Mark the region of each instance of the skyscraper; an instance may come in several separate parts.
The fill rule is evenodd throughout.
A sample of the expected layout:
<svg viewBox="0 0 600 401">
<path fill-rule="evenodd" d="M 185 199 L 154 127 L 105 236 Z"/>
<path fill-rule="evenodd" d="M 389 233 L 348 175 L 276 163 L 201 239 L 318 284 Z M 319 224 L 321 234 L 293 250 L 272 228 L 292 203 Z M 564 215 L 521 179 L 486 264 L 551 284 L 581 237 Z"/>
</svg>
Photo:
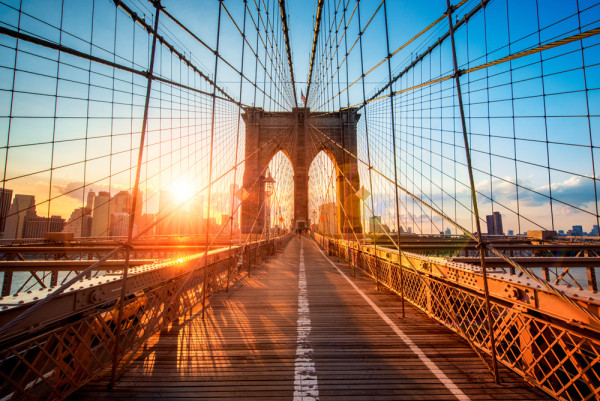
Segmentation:
<svg viewBox="0 0 600 401">
<path fill-rule="evenodd" d="M 381 216 L 370 216 L 369 219 L 370 232 L 373 233 L 381 233 L 386 232 L 383 230 Z"/>
<path fill-rule="evenodd" d="M 26 218 L 32 218 L 36 217 L 35 204 L 35 197 L 32 195 L 16 194 L 14 197 L 13 202 L 9 210 L 6 220 L 3 238 L 14 239 L 23 238 L 25 223 Z"/>
<path fill-rule="evenodd" d="M 96 195 L 94 191 L 92 190 L 91 189 L 88 193 L 85 207 L 91 210 L 93 206 L 93 201 Z"/>
<path fill-rule="evenodd" d="M 93 203 L 92 218 L 91 231 L 90 235 L 93 237 L 105 236 L 109 236 L 110 210 L 110 193 L 108 192 L 101 191 L 94 198 Z"/>
<path fill-rule="evenodd" d="M 493 215 L 486 215 L 487 231 L 487 235 L 504 235 L 502 221 L 502 215 L 498 212 L 493 212 Z"/>
<path fill-rule="evenodd" d="M 4 189 L 0 188 L 0 234 L 4 232 L 6 221 L 7 216 L 11 205 L 12 196 L 13 192 L 11 189 Z"/>
<path fill-rule="evenodd" d="M 127 236 L 129 229 L 129 213 L 118 212 L 111 214 L 110 233 L 111 236 Z M 136 235 L 135 229 L 133 235 Z"/>
<path fill-rule="evenodd" d="M 91 215 L 91 208 L 86 207 L 82 207 L 74 210 L 71 215 L 66 224 L 63 230 L 65 232 L 73 232 L 75 237 L 89 237 L 90 235 L 92 218 Z M 93 203 L 93 197 L 90 205 L 91 207 Z"/>
</svg>

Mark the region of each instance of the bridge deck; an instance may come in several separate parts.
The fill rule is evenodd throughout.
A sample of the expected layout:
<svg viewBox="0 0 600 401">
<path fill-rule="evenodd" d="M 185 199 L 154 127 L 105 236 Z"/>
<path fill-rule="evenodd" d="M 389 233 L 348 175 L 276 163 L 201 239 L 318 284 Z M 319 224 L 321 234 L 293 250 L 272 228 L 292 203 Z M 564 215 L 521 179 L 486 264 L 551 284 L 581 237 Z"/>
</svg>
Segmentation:
<svg viewBox="0 0 600 401">
<path fill-rule="evenodd" d="M 157 335 L 130 367 L 111 392 L 106 390 L 107 377 L 88 385 L 73 396 L 77 399 L 255 399 L 310 399 L 318 394 L 319 399 L 359 400 L 442 399 L 472 399 L 531 400 L 549 398 L 505 369 L 501 369 L 504 384 L 496 386 L 486 368 L 467 344 L 451 331 L 441 326 L 410 305 L 406 305 L 406 318 L 401 318 L 399 297 L 385 290 L 377 291 L 372 280 L 348 277 L 347 265 L 338 263 L 341 272 L 323 255 L 311 239 L 292 240 L 285 250 L 230 290 L 212 297 L 204 322 L 198 314 Z M 299 280 L 303 258 L 305 268 L 308 310 L 304 306 Z M 363 291 L 373 304 L 369 303 L 357 290 Z"/>
</svg>

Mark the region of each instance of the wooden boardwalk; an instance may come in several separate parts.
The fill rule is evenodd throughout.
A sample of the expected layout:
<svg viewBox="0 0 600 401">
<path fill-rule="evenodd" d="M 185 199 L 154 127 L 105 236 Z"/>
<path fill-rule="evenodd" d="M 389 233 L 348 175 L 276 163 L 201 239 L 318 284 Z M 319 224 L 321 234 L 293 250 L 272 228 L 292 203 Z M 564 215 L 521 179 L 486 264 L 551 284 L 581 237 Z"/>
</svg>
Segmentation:
<svg viewBox="0 0 600 401">
<path fill-rule="evenodd" d="M 350 278 L 346 263 L 330 263 L 310 238 L 294 238 L 282 253 L 269 261 L 227 292 L 212 296 L 204 322 L 198 314 L 157 335 L 137 360 L 133 362 L 112 391 L 106 391 L 107 376 L 74 394 L 73 399 L 106 399 L 117 400 L 162 399 L 181 400 L 185 399 L 302 400 L 469 400 L 526 400 L 549 399 L 545 394 L 531 387 L 506 369 L 501 369 L 503 384 L 495 385 L 487 369 L 468 345 L 459 337 L 407 303 L 405 319 L 401 318 L 399 297 L 385 290 L 377 291 L 372 280 L 362 277 Z"/>
</svg>

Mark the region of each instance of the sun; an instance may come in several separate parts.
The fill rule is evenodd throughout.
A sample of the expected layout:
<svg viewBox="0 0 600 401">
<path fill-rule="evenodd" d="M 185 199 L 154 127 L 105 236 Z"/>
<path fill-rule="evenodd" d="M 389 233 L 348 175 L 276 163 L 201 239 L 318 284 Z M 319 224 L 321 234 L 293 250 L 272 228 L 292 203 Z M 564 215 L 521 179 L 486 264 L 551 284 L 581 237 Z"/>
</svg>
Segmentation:
<svg viewBox="0 0 600 401">
<path fill-rule="evenodd" d="M 182 178 L 179 178 L 172 182 L 171 186 L 171 190 L 174 200 L 178 203 L 186 203 L 190 201 L 192 196 L 193 196 L 194 192 L 192 185 L 186 180 Z"/>
</svg>

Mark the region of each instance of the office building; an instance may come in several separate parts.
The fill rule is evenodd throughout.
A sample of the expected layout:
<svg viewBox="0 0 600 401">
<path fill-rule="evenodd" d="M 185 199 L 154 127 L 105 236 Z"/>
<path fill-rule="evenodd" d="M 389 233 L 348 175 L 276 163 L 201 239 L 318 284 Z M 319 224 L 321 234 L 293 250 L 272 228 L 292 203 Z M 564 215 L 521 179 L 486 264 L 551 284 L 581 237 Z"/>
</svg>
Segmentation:
<svg viewBox="0 0 600 401">
<path fill-rule="evenodd" d="M 74 234 L 74 237 L 89 237 L 91 232 L 91 226 L 92 222 L 91 209 L 86 207 L 82 207 L 74 210 L 71 214 L 64 227 L 63 232 L 70 232 Z"/>
<path fill-rule="evenodd" d="M 11 189 L 0 189 L 0 235 L 4 232 L 6 221 L 9 211 L 11 204 L 13 192 Z"/>
<path fill-rule="evenodd" d="M 111 214 L 110 231 L 110 236 L 124 236 L 122 237 L 128 236 L 129 226 L 129 214 L 127 213 L 119 212 Z M 133 235 L 137 234 L 136 233 L 135 224 L 135 220 L 134 225 Z"/>
<path fill-rule="evenodd" d="M 50 218 L 35 216 L 33 217 L 29 217 L 25 219 L 22 238 L 43 238 L 45 232 L 62 232 L 64 228 L 65 224 L 65 220 L 59 216 L 51 216 Z"/>
<path fill-rule="evenodd" d="M 90 236 L 92 237 L 109 236 L 110 212 L 110 192 L 101 191 L 93 198 L 92 220 Z"/>
<path fill-rule="evenodd" d="M 486 215 L 487 231 L 487 235 L 504 235 L 502 221 L 502 215 L 498 212 L 493 212 L 493 215 Z"/>
<path fill-rule="evenodd" d="M 372 216 L 369 218 L 369 222 L 370 232 L 373 233 L 384 233 L 387 231 L 386 228 L 387 226 L 382 224 L 381 216 Z"/>
<path fill-rule="evenodd" d="M 32 195 L 16 194 L 9 210 L 6 220 L 3 238 L 10 239 L 14 239 L 23 238 L 25 226 L 25 222 L 28 218 L 32 218 L 36 217 L 35 202 L 35 197 Z"/>
</svg>

